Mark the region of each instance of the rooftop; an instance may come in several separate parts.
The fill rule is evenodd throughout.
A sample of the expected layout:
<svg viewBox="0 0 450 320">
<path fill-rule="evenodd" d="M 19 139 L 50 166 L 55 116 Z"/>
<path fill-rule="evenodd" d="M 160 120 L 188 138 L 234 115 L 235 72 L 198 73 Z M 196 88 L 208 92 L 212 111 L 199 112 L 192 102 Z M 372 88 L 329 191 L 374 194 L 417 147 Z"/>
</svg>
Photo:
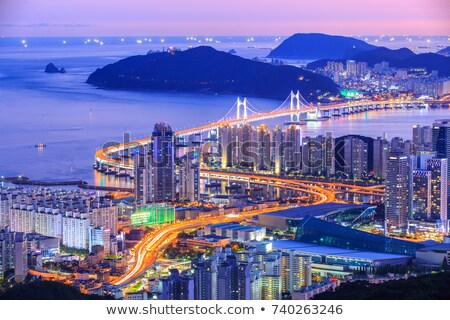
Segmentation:
<svg viewBox="0 0 450 320">
<path fill-rule="evenodd" d="M 369 207 L 369 205 L 359 205 L 336 203 L 332 202 L 322 204 L 305 206 L 272 212 L 266 213 L 263 215 L 283 217 L 293 219 L 298 219 L 302 218 L 307 215 L 315 217 L 319 217 L 335 212 L 352 209 L 365 209 Z"/>
<path fill-rule="evenodd" d="M 338 256 L 342 257 L 359 259 L 376 260 L 402 259 L 411 258 L 411 256 L 405 255 L 389 254 L 376 252 L 362 251 L 352 250 L 332 247 L 326 246 L 319 246 L 312 244 L 290 240 L 278 240 L 272 242 L 273 248 L 275 250 L 292 250 L 299 251 L 303 253 L 312 254 L 334 256 Z"/>
</svg>

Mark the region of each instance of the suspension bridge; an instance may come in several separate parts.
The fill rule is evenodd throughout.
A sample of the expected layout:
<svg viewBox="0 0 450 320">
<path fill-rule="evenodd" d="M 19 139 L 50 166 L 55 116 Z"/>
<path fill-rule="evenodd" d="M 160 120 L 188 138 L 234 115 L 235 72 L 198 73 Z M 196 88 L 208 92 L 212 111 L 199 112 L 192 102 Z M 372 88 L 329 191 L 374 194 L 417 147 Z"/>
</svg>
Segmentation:
<svg viewBox="0 0 450 320">
<path fill-rule="evenodd" d="M 299 91 L 295 92 L 291 91 L 289 95 L 281 105 L 275 109 L 270 111 L 263 111 L 253 106 L 247 98 L 241 99 L 239 96 L 236 101 L 226 114 L 219 120 L 210 122 L 206 124 L 177 131 L 174 134 L 179 137 L 184 137 L 197 134 L 201 134 L 209 132 L 223 126 L 238 126 L 243 124 L 263 121 L 271 119 L 286 117 L 290 118 L 290 123 L 300 123 L 304 121 L 323 121 L 331 118 L 370 111 L 386 110 L 393 109 L 412 109 L 417 108 L 422 109 L 431 106 L 444 106 L 448 107 L 449 101 L 447 100 L 396 99 L 377 101 L 379 100 L 370 100 L 350 101 L 342 103 L 313 104 L 306 101 Z M 95 161 L 97 166 L 106 166 L 119 169 L 131 170 L 134 167 L 132 161 L 125 161 L 113 156 L 126 149 L 131 149 L 148 144 L 151 140 L 151 136 L 147 138 L 133 141 L 128 143 L 111 146 L 98 150 L 95 155 Z"/>
</svg>

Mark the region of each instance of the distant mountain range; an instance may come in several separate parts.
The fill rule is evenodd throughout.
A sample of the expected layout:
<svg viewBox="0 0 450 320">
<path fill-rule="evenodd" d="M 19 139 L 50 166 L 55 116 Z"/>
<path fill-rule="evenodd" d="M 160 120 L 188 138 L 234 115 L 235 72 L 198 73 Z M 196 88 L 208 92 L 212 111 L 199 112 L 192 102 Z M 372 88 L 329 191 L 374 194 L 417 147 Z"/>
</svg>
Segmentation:
<svg viewBox="0 0 450 320">
<path fill-rule="evenodd" d="M 450 46 L 448 47 L 447 47 L 443 49 L 442 49 L 436 53 L 446 56 L 450 56 Z"/>
<path fill-rule="evenodd" d="M 404 68 L 425 68 L 429 73 L 433 70 L 437 70 L 440 76 L 450 76 L 450 58 L 445 56 L 450 53 L 448 48 L 442 50 L 437 54 L 433 53 L 417 54 L 406 48 L 394 50 L 383 47 L 379 47 L 371 45 L 363 41 L 349 37 L 327 35 L 314 33 L 315 34 L 296 34 L 288 38 L 270 53 L 268 57 L 273 58 L 298 59 L 316 59 L 318 60 L 308 64 L 306 68 L 313 69 L 326 66 L 327 61 L 331 60 L 344 62 L 348 59 L 357 61 L 366 62 L 371 66 L 382 61 L 388 61 L 391 67 Z"/>
<path fill-rule="evenodd" d="M 150 53 L 147 55 L 131 56 L 97 70 L 88 77 L 87 82 L 101 88 L 114 89 L 148 90 L 179 91 L 230 94 L 270 98 L 283 99 L 287 97 L 291 90 L 300 90 L 301 94 L 309 101 L 315 101 L 324 96 L 334 96 L 339 95 L 338 87 L 334 82 L 327 78 L 293 66 L 278 66 L 246 59 L 208 47 L 202 46 L 183 51 L 174 51 Z"/>
<path fill-rule="evenodd" d="M 294 59 L 308 59 L 306 60 L 327 58 L 334 59 L 343 59 L 354 55 L 360 52 L 371 50 L 378 47 L 369 44 L 361 40 L 349 37 L 329 35 L 317 33 L 310 33 L 306 34 L 302 33 L 298 33 L 293 35 L 282 42 L 278 47 L 271 51 L 268 57 L 271 58 Z"/>
</svg>

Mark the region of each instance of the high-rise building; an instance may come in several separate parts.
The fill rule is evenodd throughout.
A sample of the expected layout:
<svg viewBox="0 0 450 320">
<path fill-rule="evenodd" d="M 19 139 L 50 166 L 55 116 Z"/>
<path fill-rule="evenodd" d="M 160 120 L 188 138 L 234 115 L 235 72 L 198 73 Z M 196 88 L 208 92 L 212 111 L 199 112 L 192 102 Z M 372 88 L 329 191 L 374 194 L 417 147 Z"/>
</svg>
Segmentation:
<svg viewBox="0 0 450 320">
<path fill-rule="evenodd" d="M 290 287 L 290 291 L 299 291 L 302 287 L 306 287 L 310 286 L 312 281 L 311 276 L 311 256 L 307 255 L 303 255 L 298 253 L 291 253 L 291 274 L 290 281 L 291 279 Z"/>
<path fill-rule="evenodd" d="M 69 211 L 65 213 L 62 219 L 63 231 L 63 235 L 62 244 L 67 247 L 71 248 L 82 249 L 89 249 L 89 230 L 90 222 L 87 213 L 82 213 L 75 211 Z"/>
<path fill-rule="evenodd" d="M 293 250 L 282 251 L 281 261 L 282 287 L 282 292 L 291 292 L 300 290 L 303 287 L 307 287 L 311 285 L 311 257 L 306 255 L 299 254 Z"/>
<path fill-rule="evenodd" d="M 208 259 L 204 259 L 203 254 L 196 259 L 197 260 L 192 261 L 192 267 L 194 271 L 194 300 L 217 300 L 217 260 L 212 258 Z"/>
<path fill-rule="evenodd" d="M 87 202 L 88 211 L 88 215 L 91 225 L 95 227 L 101 227 L 99 228 L 109 229 L 112 235 L 116 235 L 118 232 L 118 208 L 113 203 L 110 199 L 104 198 L 101 199 L 97 197 L 91 202 Z"/>
<path fill-rule="evenodd" d="M 154 169 L 153 174 L 154 197 L 153 202 L 162 202 L 174 200 L 175 196 L 175 171 L 174 167 L 175 161 L 175 153 L 174 136 L 171 127 L 166 123 L 160 122 L 155 124 L 154 130 L 152 134 L 152 140 L 153 144 L 151 162 Z"/>
<path fill-rule="evenodd" d="M 267 129 L 266 125 L 262 125 L 257 128 L 257 132 L 258 154 L 257 161 L 255 161 L 256 169 L 261 170 L 269 170 L 271 166 L 271 132 Z"/>
<path fill-rule="evenodd" d="M 218 134 L 219 132 L 219 145 L 221 156 L 221 165 L 222 169 L 233 166 L 232 165 L 232 150 L 234 147 L 235 141 L 235 139 L 233 143 L 233 127 L 227 125 L 219 127 L 219 128 Z"/>
<path fill-rule="evenodd" d="M 301 131 L 299 126 L 294 124 L 290 124 L 286 130 L 285 138 L 284 157 L 285 163 L 285 167 L 286 171 L 299 171 L 301 168 L 301 151 L 302 147 L 301 140 Z"/>
<path fill-rule="evenodd" d="M 153 196 L 154 192 L 153 187 L 153 168 L 151 160 L 150 162 L 149 146 L 147 145 L 136 150 L 133 156 L 134 176 L 134 189 L 135 201 L 136 205 L 148 204 L 152 202 L 154 197 Z"/>
<path fill-rule="evenodd" d="M 450 119 L 443 119 L 441 120 L 437 120 L 433 123 L 432 136 L 433 151 L 436 151 L 437 155 L 437 158 L 443 158 L 450 159 Z"/>
<path fill-rule="evenodd" d="M 368 174 L 368 145 L 364 141 L 360 139 L 355 137 L 349 136 L 344 139 L 344 172 L 354 179 L 358 179 L 363 177 Z"/>
<path fill-rule="evenodd" d="M 237 153 L 235 157 L 238 165 L 253 169 L 256 165 L 256 157 L 258 152 L 256 136 L 254 129 L 250 124 L 247 123 L 237 128 L 237 148 L 234 149 Z"/>
<path fill-rule="evenodd" d="M 412 157 L 398 152 L 393 151 L 389 153 L 389 156 L 387 162 L 386 191 L 385 204 L 385 217 L 388 227 L 394 227 L 401 230 L 407 226 L 407 221 L 412 215 L 412 206 L 413 194 L 412 190 L 413 182 L 413 168 Z"/>
<path fill-rule="evenodd" d="M 30 233 L 35 231 L 35 227 L 36 211 L 37 207 L 36 204 L 14 203 L 10 211 L 10 224 L 11 230 L 19 232 Z"/>
<path fill-rule="evenodd" d="M 124 132 L 123 135 L 123 144 L 128 144 L 130 141 L 130 133 L 128 132 Z M 126 147 L 123 151 L 123 156 L 124 158 L 128 158 L 129 156 L 129 149 L 127 148 Z"/>
<path fill-rule="evenodd" d="M 414 170 L 413 175 L 413 219 L 429 219 L 431 216 L 431 172 L 424 170 Z"/>
<path fill-rule="evenodd" d="M 285 169 L 284 153 L 285 141 L 285 135 L 283 131 L 281 126 L 277 126 L 273 131 L 273 150 L 271 155 L 272 159 L 271 163 L 273 167 L 274 173 L 277 175 L 284 173 Z"/>
<path fill-rule="evenodd" d="M 196 202 L 200 200 L 200 172 L 198 160 L 194 153 L 192 154 L 187 154 L 181 158 L 181 163 L 179 171 L 179 200 L 183 201 Z"/>
<path fill-rule="evenodd" d="M 356 61 L 352 60 L 347 60 L 346 63 L 346 70 L 347 76 L 356 76 L 357 74 L 357 65 Z"/>
<path fill-rule="evenodd" d="M 389 142 L 385 139 L 380 137 L 376 137 L 378 138 L 374 140 L 373 149 L 373 164 L 374 176 L 381 179 L 385 180 L 387 171 L 386 168 L 389 151 Z"/>
<path fill-rule="evenodd" d="M 448 225 L 447 221 L 449 220 L 448 213 L 448 181 L 447 177 L 448 167 L 448 159 L 444 158 L 440 159 L 427 159 L 427 169 L 431 174 L 431 218 L 436 219 L 440 219 L 446 227 Z"/>
<path fill-rule="evenodd" d="M 111 254 L 111 231 L 110 229 L 106 229 L 102 227 L 94 227 L 90 226 L 89 229 L 89 252 L 90 252 L 94 251 L 92 250 L 94 246 L 102 246 L 104 249 L 104 254 L 107 255 Z"/>
<path fill-rule="evenodd" d="M 429 159 L 433 159 L 436 158 L 436 152 L 434 151 L 417 151 L 416 154 L 416 168 L 422 170 L 426 170 L 427 168 L 427 162 Z"/>
<path fill-rule="evenodd" d="M 367 68 L 368 66 L 367 62 L 358 62 L 356 66 L 356 74 L 358 77 L 362 77 L 366 76 L 367 72 Z"/>
<path fill-rule="evenodd" d="M 412 140 L 416 149 L 425 150 L 426 150 L 427 147 L 430 148 L 432 144 L 432 128 L 429 126 L 427 126 L 413 125 L 413 140 Z"/>
<path fill-rule="evenodd" d="M 149 146 L 145 146 L 135 152 L 134 157 L 134 178 L 135 176 L 134 186 L 135 200 L 136 204 L 147 204 L 157 202 L 165 202 L 175 200 L 175 188 L 176 184 L 175 179 L 175 147 L 174 136 L 171 127 L 166 123 L 160 122 L 156 123 L 152 135 L 152 142 Z"/>
<path fill-rule="evenodd" d="M 262 300 L 280 300 L 281 298 L 283 287 L 283 274 L 282 253 L 278 252 L 273 252 L 268 254 L 265 258 L 263 262 L 263 266 L 264 272 L 262 279 L 262 291 L 261 296 Z"/>
<path fill-rule="evenodd" d="M 0 230 L 5 227 L 5 226 L 10 225 L 10 213 L 13 202 L 13 195 L 10 193 L 6 193 L 0 192 Z"/>
<path fill-rule="evenodd" d="M 169 269 L 170 275 L 167 277 L 161 278 L 159 284 L 159 299 L 164 300 L 194 300 L 194 282 L 193 278 L 185 275 L 180 275 L 178 269 Z"/>
<path fill-rule="evenodd" d="M 5 272 L 11 269 L 14 269 L 14 278 L 15 282 L 20 283 L 24 281 L 28 271 L 27 262 L 27 243 L 25 233 L 21 232 L 14 232 L 7 226 L 2 230 L 0 232 L 0 279 L 3 279 Z"/>
<path fill-rule="evenodd" d="M 325 169 L 326 175 L 327 177 L 331 176 L 335 174 L 335 141 L 332 135 L 332 132 L 326 132 L 325 139 L 325 161 L 326 161 L 325 165 Z"/>
<path fill-rule="evenodd" d="M 450 119 L 440 119 L 442 120 L 437 120 L 433 123 L 432 130 L 432 150 L 436 152 L 436 157 L 439 158 L 446 159 L 450 162 Z M 450 167 L 448 164 L 448 170 L 447 181 L 450 181 Z M 449 198 L 450 194 L 448 193 L 447 205 L 450 204 Z M 449 208 L 447 208 L 448 213 Z"/>
<path fill-rule="evenodd" d="M 252 270 L 250 276 L 251 296 L 251 300 L 261 300 L 262 298 L 262 282 L 263 272 L 260 268 L 256 270 Z"/>
<path fill-rule="evenodd" d="M 250 266 L 246 263 L 238 263 L 234 255 L 228 255 L 225 260 L 218 264 L 217 283 L 218 294 L 217 297 L 220 300 L 250 300 Z"/>
<path fill-rule="evenodd" d="M 317 175 L 315 176 L 327 175 L 327 155 L 329 155 L 326 149 L 328 144 L 327 145 L 327 140 L 324 136 L 320 135 L 316 137 L 307 137 L 303 138 L 302 153 L 302 173 L 308 175 Z"/>
<path fill-rule="evenodd" d="M 270 275 L 264 274 L 262 277 L 262 288 L 261 299 L 264 300 L 281 300 L 282 294 L 282 280 L 281 276 L 277 275 Z"/>
<path fill-rule="evenodd" d="M 38 208 L 35 214 L 35 232 L 46 236 L 53 237 L 57 238 L 61 240 L 63 231 L 62 226 L 62 215 L 59 208 L 54 208 L 38 207 Z"/>
</svg>

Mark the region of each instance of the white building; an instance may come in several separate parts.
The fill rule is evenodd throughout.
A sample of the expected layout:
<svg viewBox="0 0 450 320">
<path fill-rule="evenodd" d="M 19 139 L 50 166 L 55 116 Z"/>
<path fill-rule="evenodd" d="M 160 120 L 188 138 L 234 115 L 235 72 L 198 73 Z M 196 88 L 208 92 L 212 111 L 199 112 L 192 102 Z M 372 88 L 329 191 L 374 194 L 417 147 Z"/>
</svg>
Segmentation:
<svg viewBox="0 0 450 320">
<path fill-rule="evenodd" d="M 31 204 L 14 204 L 10 211 L 10 226 L 12 231 L 28 233 L 34 232 L 35 228 L 35 217 L 36 215 L 35 206 Z"/>
<path fill-rule="evenodd" d="M 62 215 L 59 209 L 53 208 L 38 207 L 38 209 L 35 215 L 35 232 L 46 236 L 53 237 L 60 239 L 62 239 L 63 230 L 62 227 Z"/>
<path fill-rule="evenodd" d="M 63 237 L 62 244 L 67 247 L 79 249 L 88 249 L 89 241 L 88 236 L 90 222 L 87 213 L 73 212 L 68 211 L 62 219 L 63 223 Z"/>
<path fill-rule="evenodd" d="M 100 227 L 95 227 L 90 226 L 89 229 L 89 250 L 91 253 L 93 245 L 94 246 L 103 246 L 104 248 L 104 254 L 107 255 L 111 254 L 111 230 Z"/>
</svg>

